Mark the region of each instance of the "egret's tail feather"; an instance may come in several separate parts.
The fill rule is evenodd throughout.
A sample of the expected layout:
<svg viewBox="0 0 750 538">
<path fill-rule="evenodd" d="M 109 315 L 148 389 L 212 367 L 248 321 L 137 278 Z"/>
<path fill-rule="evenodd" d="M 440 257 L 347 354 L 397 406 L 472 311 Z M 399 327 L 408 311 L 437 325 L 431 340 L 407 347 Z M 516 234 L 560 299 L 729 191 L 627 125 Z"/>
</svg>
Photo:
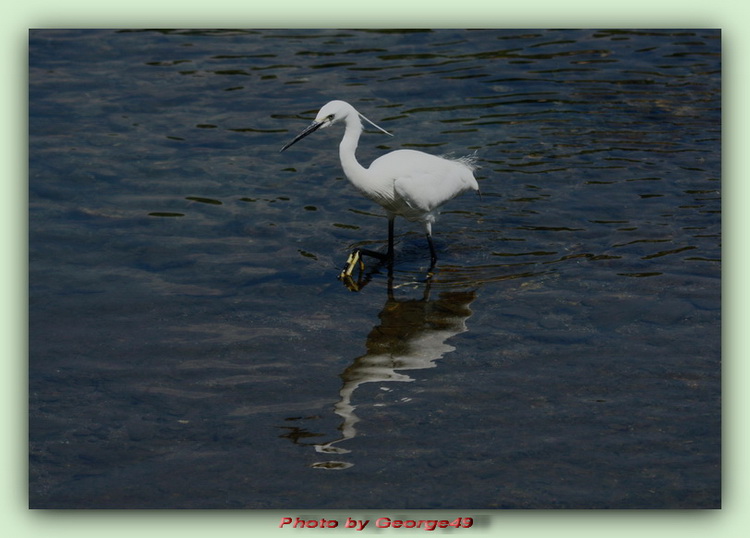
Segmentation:
<svg viewBox="0 0 750 538">
<path fill-rule="evenodd" d="M 479 165 L 477 164 L 479 159 L 478 154 L 478 150 L 475 150 L 473 153 L 460 157 L 455 160 L 469 167 L 473 171 L 478 169 Z"/>
<path fill-rule="evenodd" d="M 468 167 L 473 171 L 481 167 L 477 164 L 479 159 L 478 154 L 478 150 L 475 150 L 473 153 L 459 157 L 455 157 L 453 153 L 445 154 L 441 155 L 442 158 L 460 163 Z"/>
</svg>

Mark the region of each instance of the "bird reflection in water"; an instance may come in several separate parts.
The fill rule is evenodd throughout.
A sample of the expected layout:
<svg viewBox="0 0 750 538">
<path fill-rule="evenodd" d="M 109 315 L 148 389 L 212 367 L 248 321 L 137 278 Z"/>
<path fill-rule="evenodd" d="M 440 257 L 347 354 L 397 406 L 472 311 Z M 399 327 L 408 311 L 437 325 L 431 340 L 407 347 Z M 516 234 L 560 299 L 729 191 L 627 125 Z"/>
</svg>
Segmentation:
<svg viewBox="0 0 750 538">
<path fill-rule="evenodd" d="M 407 382 L 415 381 L 405 372 L 436 367 L 435 361 L 456 348 L 446 342 L 449 338 L 467 331 L 466 321 L 472 312 L 469 307 L 476 297 L 476 291 L 441 291 L 436 299 L 430 299 L 431 280 L 426 283 L 423 295 L 420 299 L 397 300 L 395 296 L 391 279 L 389 280 L 387 300 L 379 315 L 380 323 L 372 329 L 367 338 L 366 353 L 356 358 L 340 375 L 343 381 L 338 401 L 334 406 L 334 412 L 341 417 L 342 421 L 339 427 L 340 435 L 337 439 L 323 443 L 310 443 L 309 439 L 320 435 L 298 428 L 289 428 L 290 432 L 283 436 L 298 444 L 313 445 L 318 453 L 340 456 L 351 451 L 341 446 L 342 443 L 355 437 L 357 433 L 355 426 L 360 420 L 355 413 L 356 406 L 352 403 L 355 391 L 364 383 Z M 334 460 L 314 463 L 311 467 L 327 469 L 346 469 L 354 464 L 344 461 Z"/>
</svg>

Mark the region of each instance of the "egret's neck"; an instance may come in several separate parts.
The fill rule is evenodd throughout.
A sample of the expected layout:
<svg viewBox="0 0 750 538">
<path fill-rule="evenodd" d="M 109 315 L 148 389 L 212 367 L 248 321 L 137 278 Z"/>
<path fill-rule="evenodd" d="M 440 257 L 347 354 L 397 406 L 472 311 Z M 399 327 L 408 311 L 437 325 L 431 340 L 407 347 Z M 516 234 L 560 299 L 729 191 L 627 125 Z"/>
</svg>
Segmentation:
<svg viewBox="0 0 750 538">
<path fill-rule="evenodd" d="M 346 119 L 346 129 L 342 140 L 339 147 L 340 160 L 345 174 L 350 181 L 356 186 L 361 189 L 368 171 L 357 161 L 355 153 L 362 130 L 362 127 L 359 118 L 355 116 L 351 116 Z"/>
</svg>

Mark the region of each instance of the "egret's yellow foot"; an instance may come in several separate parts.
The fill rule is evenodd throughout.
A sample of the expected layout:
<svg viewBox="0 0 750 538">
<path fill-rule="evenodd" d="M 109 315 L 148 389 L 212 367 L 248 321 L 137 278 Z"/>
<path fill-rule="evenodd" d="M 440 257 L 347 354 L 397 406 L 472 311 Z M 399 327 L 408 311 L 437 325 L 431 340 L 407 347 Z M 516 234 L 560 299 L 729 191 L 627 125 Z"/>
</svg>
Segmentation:
<svg viewBox="0 0 750 538">
<path fill-rule="evenodd" d="M 347 277 L 351 277 L 353 271 L 355 267 L 359 263 L 360 271 L 364 270 L 364 263 L 362 260 L 361 254 L 359 250 L 354 250 L 349 256 L 347 260 L 344 268 L 339 276 L 339 279 L 343 279 Z"/>
</svg>

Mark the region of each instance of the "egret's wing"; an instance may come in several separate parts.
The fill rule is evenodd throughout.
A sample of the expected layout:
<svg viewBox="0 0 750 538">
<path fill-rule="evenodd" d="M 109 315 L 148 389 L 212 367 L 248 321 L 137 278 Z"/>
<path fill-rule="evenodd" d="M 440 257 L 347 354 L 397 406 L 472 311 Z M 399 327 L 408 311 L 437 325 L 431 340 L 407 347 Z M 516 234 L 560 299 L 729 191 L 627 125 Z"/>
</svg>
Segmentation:
<svg viewBox="0 0 750 538">
<path fill-rule="evenodd" d="M 471 160 L 452 160 L 409 149 L 393 151 L 373 161 L 369 169 L 369 175 L 375 184 L 388 185 L 387 191 L 392 187 L 391 196 L 395 197 L 387 204 L 380 204 L 394 213 L 410 218 L 409 213 L 413 216 L 432 212 L 440 206 L 459 194 L 467 190 L 479 188 L 473 175 Z"/>
<path fill-rule="evenodd" d="M 394 187 L 397 194 L 412 208 L 427 212 L 431 212 L 456 196 L 470 189 L 476 189 L 476 181 L 470 171 L 458 163 L 443 161 L 452 166 L 446 166 L 438 170 L 423 171 L 402 176 L 395 180 Z"/>
</svg>

